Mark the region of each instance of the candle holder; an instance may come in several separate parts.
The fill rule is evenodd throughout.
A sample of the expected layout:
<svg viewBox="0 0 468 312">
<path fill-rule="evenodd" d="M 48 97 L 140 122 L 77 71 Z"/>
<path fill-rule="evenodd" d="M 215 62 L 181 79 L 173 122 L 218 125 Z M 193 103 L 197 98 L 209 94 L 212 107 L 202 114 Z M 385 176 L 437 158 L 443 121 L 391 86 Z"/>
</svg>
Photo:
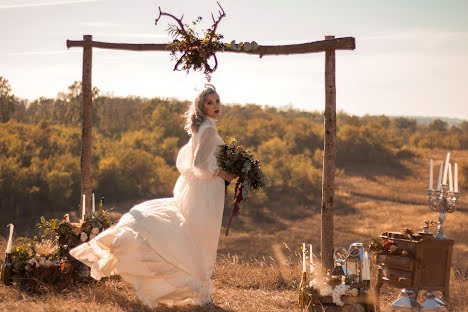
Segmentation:
<svg viewBox="0 0 468 312">
<path fill-rule="evenodd" d="M 427 189 L 427 195 L 428 204 L 430 209 L 438 212 L 438 225 L 436 234 L 434 236 L 435 239 L 448 239 L 444 231 L 444 222 L 446 218 L 446 213 L 453 213 L 456 209 L 459 200 L 460 192 L 449 191 L 449 187 L 448 184 L 442 184 L 438 190 Z"/>
</svg>

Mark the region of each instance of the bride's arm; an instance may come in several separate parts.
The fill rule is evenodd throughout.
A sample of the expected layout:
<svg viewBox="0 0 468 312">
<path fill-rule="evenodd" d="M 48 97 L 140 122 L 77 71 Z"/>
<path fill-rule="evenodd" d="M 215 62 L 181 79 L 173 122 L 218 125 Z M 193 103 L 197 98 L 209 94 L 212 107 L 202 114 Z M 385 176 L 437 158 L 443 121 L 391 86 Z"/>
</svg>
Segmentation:
<svg viewBox="0 0 468 312">
<path fill-rule="evenodd" d="M 193 165 L 193 171 L 196 176 L 201 179 L 209 179 L 219 175 L 221 177 L 225 176 L 219 168 L 217 163 L 216 154 L 218 142 L 217 137 L 217 133 L 215 129 L 211 127 L 208 127 L 204 129 L 200 129 L 200 137 L 198 145 L 195 147 Z"/>
</svg>

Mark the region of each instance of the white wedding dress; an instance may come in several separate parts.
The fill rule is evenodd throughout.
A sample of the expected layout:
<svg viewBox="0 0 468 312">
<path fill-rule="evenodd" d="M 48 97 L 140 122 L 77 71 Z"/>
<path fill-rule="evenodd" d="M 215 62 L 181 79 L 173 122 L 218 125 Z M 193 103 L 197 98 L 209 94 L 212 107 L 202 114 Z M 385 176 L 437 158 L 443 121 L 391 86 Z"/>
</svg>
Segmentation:
<svg viewBox="0 0 468 312">
<path fill-rule="evenodd" d="M 216 157 L 218 146 L 224 144 L 217 132 L 214 119 L 206 118 L 199 130 L 179 152 L 176 165 L 181 174 L 174 188 L 174 197 L 150 200 L 137 205 L 123 215 L 117 224 L 99 234 L 93 239 L 70 250 L 70 254 L 91 268 L 91 276 L 97 280 L 117 274 L 125 281 L 133 285 L 136 294 L 144 304 L 154 308 L 159 302 L 170 306 L 188 304 L 201 305 L 211 301 L 212 286 L 211 278 L 215 262 L 224 206 L 224 180 L 216 175 L 218 168 Z"/>
</svg>

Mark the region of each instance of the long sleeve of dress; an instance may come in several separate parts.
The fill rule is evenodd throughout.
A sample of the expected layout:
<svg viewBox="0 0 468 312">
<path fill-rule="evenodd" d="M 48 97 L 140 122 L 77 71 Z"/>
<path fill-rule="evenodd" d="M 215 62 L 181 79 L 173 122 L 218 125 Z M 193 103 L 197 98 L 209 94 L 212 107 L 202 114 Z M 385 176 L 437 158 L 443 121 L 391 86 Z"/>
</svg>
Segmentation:
<svg viewBox="0 0 468 312">
<path fill-rule="evenodd" d="M 216 175 L 219 169 L 216 157 L 217 148 L 219 143 L 217 134 L 216 129 L 211 127 L 207 127 L 201 131 L 200 136 L 198 144 L 195 148 L 193 162 L 193 172 L 198 178 L 203 180 L 213 178 L 214 175 Z"/>
</svg>

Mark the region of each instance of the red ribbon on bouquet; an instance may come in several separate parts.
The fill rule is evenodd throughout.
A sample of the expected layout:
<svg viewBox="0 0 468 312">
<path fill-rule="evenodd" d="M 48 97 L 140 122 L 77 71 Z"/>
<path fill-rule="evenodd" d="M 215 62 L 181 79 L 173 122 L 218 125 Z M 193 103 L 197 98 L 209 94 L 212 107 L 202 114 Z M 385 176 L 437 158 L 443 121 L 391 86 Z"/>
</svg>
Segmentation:
<svg viewBox="0 0 468 312">
<path fill-rule="evenodd" d="M 243 199 L 242 194 L 242 185 L 243 179 L 239 178 L 237 182 L 235 187 L 234 200 L 233 208 L 228 223 L 226 232 L 226 236 L 228 236 L 229 229 L 232 221 L 233 217 L 238 214 L 240 207 L 240 203 Z"/>
</svg>

